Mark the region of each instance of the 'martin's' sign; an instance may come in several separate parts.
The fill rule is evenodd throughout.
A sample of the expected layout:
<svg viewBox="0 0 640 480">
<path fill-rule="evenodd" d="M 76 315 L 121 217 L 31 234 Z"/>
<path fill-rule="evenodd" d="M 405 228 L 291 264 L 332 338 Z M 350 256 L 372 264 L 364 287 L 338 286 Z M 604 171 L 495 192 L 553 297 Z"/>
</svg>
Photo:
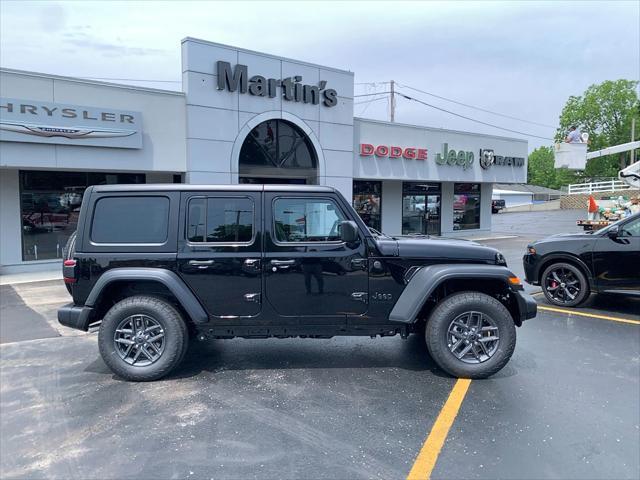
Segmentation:
<svg viewBox="0 0 640 480">
<path fill-rule="evenodd" d="M 223 61 L 217 61 L 217 89 L 233 92 L 237 90 L 242 94 L 249 93 L 250 95 L 273 98 L 278 95 L 278 88 L 280 88 L 282 98 L 289 101 L 308 103 L 315 105 L 319 104 L 321 99 L 324 106 L 331 107 L 337 105 L 337 91 L 333 89 L 325 89 L 327 82 L 321 79 L 318 86 L 302 84 L 302 76 L 295 76 L 282 79 L 268 78 L 258 75 L 248 77 L 248 69 L 247 65 L 236 64 L 232 72 L 231 63 Z"/>
<path fill-rule="evenodd" d="M 402 157 L 406 159 L 427 160 L 428 150 L 423 148 L 409 147 L 390 146 L 382 145 L 375 146 L 371 144 L 363 143 L 360 146 L 360 156 L 370 156 L 394 158 L 398 158 Z"/>
</svg>

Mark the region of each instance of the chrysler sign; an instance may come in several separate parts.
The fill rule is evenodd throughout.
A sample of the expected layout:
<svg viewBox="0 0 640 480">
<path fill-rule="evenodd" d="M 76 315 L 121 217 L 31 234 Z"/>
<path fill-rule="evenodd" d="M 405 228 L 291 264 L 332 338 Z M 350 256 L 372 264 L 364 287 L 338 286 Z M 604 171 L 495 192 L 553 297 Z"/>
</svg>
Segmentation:
<svg viewBox="0 0 640 480">
<path fill-rule="evenodd" d="M 124 148 L 142 148 L 142 119 L 140 112 L 123 111 L 106 108 L 93 107 L 6 98 L 0 98 L 0 140 L 4 141 L 57 144 Z"/>
</svg>

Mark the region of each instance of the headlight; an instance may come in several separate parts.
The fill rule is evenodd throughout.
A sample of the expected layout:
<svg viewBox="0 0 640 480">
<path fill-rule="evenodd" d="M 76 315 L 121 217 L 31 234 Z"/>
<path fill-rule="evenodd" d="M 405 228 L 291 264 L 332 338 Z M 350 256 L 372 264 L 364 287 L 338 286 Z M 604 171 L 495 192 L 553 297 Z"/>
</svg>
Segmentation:
<svg viewBox="0 0 640 480">
<path fill-rule="evenodd" d="M 507 266 L 507 263 L 505 258 L 504 255 L 499 252 L 497 252 L 495 256 L 495 261 L 497 265 L 500 265 Z"/>
<path fill-rule="evenodd" d="M 535 255 L 536 253 L 536 249 L 532 246 L 528 245 L 530 246 L 527 246 L 527 252 L 530 254 Z"/>
</svg>

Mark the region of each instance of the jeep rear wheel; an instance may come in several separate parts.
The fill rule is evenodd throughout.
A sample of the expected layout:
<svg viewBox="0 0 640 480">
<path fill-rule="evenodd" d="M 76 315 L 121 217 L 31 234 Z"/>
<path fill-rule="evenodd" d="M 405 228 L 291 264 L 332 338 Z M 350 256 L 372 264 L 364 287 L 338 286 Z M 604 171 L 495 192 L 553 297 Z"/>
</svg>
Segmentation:
<svg viewBox="0 0 640 480">
<path fill-rule="evenodd" d="M 515 348 L 516 336 L 514 321 L 505 306 L 493 297 L 479 292 L 462 292 L 451 295 L 440 302 L 432 312 L 427 322 L 425 334 L 428 350 L 438 366 L 451 375 L 463 378 L 485 378 L 494 374 L 504 367 L 511 357 Z"/>
<path fill-rule="evenodd" d="M 178 366 L 186 352 L 189 337 L 186 325 L 180 313 L 169 303 L 156 297 L 144 296 L 133 296 L 120 301 L 109 310 L 102 321 L 98 339 L 101 356 L 110 369 L 119 376 L 125 379 L 135 381 L 149 381 L 161 378 Z"/>
</svg>

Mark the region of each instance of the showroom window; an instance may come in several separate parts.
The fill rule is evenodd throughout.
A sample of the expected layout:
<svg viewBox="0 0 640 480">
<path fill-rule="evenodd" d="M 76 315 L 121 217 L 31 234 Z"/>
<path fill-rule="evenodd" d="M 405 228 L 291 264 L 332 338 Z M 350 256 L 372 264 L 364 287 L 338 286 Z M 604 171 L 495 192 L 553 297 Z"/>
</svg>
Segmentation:
<svg viewBox="0 0 640 480">
<path fill-rule="evenodd" d="M 419 182 L 403 182 L 402 219 L 402 234 L 440 235 L 441 213 L 441 187 L 439 183 Z"/>
<path fill-rule="evenodd" d="M 20 213 L 22 228 L 22 257 L 24 261 L 53 259 L 62 257 L 62 251 L 69 237 L 76 229 L 78 217 L 84 191 L 89 185 L 97 185 L 131 183 L 136 184 L 145 183 L 145 175 L 136 173 L 70 172 L 35 171 L 20 171 Z"/>
<path fill-rule="evenodd" d="M 368 227 L 381 231 L 381 208 L 382 182 L 376 181 L 353 181 L 353 207 Z"/>
<path fill-rule="evenodd" d="M 241 148 L 239 160 L 240 183 L 317 183 L 317 168 L 318 162 L 314 148 L 310 139 L 299 127 L 285 120 L 273 119 L 262 122 L 253 128 L 246 138 Z"/>
<path fill-rule="evenodd" d="M 480 184 L 476 183 L 456 183 L 454 186 L 454 200 L 453 204 L 454 216 L 454 230 L 480 229 Z"/>
</svg>

